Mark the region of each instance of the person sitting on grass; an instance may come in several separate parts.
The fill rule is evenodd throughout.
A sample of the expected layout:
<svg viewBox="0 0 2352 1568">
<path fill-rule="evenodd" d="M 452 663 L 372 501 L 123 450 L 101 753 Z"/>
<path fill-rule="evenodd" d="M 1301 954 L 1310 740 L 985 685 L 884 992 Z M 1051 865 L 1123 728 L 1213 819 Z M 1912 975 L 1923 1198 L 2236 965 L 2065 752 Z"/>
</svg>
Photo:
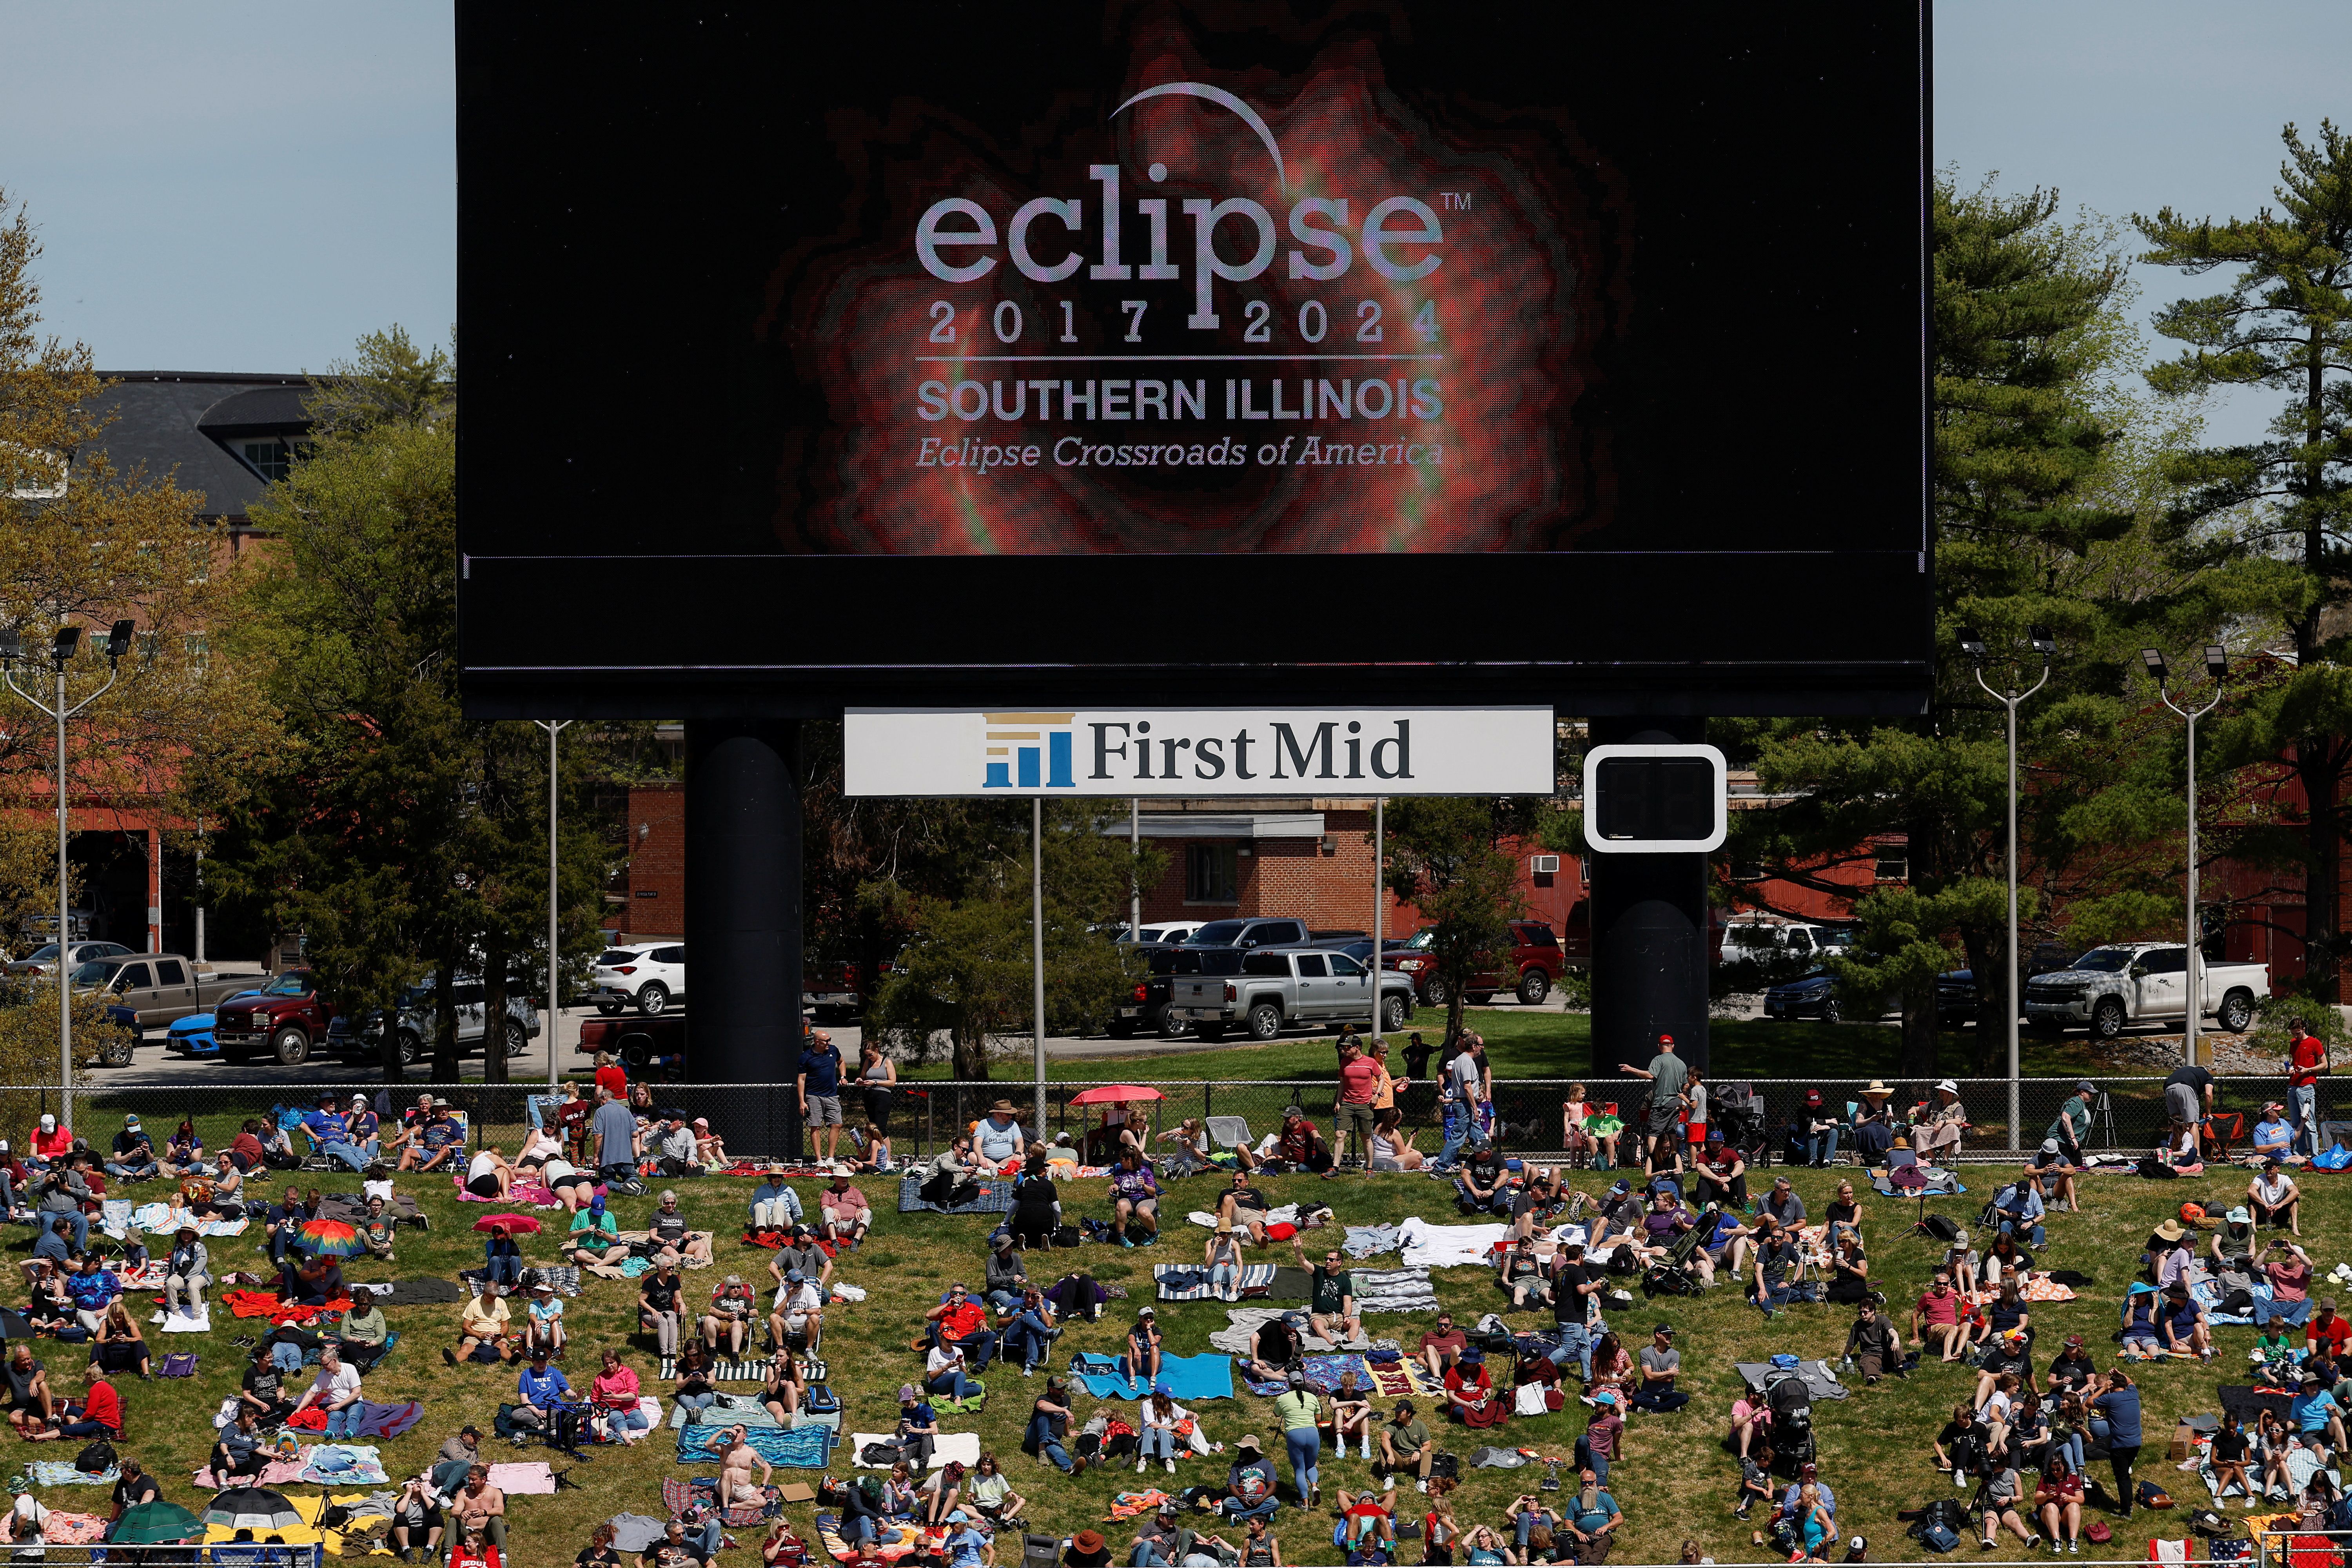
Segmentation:
<svg viewBox="0 0 2352 1568">
<path fill-rule="evenodd" d="M 1304 1353 L 1303 1316 L 1293 1311 L 1261 1321 L 1254 1340 L 1254 1354 L 1244 1366 L 1244 1375 L 1258 1382 L 1286 1382 Z"/>
<path fill-rule="evenodd" d="M 2161 1320 L 2162 1343 L 2169 1353 L 2184 1356 L 2192 1354 L 2208 1361 L 2216 1355 L 2205 1310 L 2191 1295 L 2186 1284 L 2177 1279 L 2165 1292 L 2165 1305 Z"/>
<path fill-rule="evenodd" d="M 1127 1331 L 1125 1354 L 1129 1388 L 1131 1393 L 1143 1384 L 1156 1382 L 1161 1365 L 1163 1335 L 1157 1322 L 1155 1309 L 1148 1304 L 1139 1309 L 1135 1321 Z"/>
<path fill-rule="evenodd" d="M 1484 1363 L 1483 1352 L 1475 1346 L 1465 1348 L 1444 1376 L 1444 1394 L 1449 1415 L 1468 1427 L 1484 1428 L 1501 1426 L 1509 1417 L 1511 1402 L 1497 1394 Z"/>
<path fill-rule="evenodd" d="M 2068 1553 L 2079 1553 L 2084 1488 L 2080 1471 L 2070 1468 L 2064 1456 L 2053 1452 L 2039 1475 L 2033 1503 L 2044 1534 L 2055 1551 L 2062 1541 Z"/>
<path fill-rule="evenodd" d="M 1271 1158 L 1294 1172 L 1327 1174 L 1333 1167 L 1334 1158 L 1318 1128 L 1307 1117 L 1301 1106 L 1295 1102 L 1285 1108 L 1283 1125 L 1274 1136 Z"/>
<path fill-rule="evenodd" d="M 2293 1178 L 2285 1173 L 2278 1158 L 2267 1158 L 2247 1188 L 2248 1204 L 2256 1225 L 2287 1228 L 2294 1235 L 2300 1237 L 2299 1221 L 2300 1191 Z"/>
<path fill-rule="evenodd" d="M 2273 1101 L 2265 1103 L 2252 1131 L 2249 1153 L 2253 1163 L 2284 1163 L 2291 1156 L 2294 1130 L 2286 1117 L 2284 1106 Z"/>
<path fill-rule="evenodd" d="M 674 1403 L 687 1411 L 688 1424 L 702 1424 L 718 1394 L 714 1380 L 715 1358 L 699 1337 L 688 1337 L 674 1360 L 672 1376 Z"/>
<path fill-rule="evenodd" d="M 1843 1356 L 1848 1363 L 1858 1366 L 1863 1373 L 1865 1386 L 1874 1385 L 1885 1376 L 1905 1377 L 1906 1370 L 1902 1354 L 1902 1337 L 1892 1320 L 1882 1312 L 1875 1300 L 1867 1298 L 1859 1302 L 1857 1319 L 1851 1328 Z"/>
<path fill-rule="evenodd" d="M 231 1483 L 231 1478 L 258 1478 L 270 1458 L 264 1435 L 250 1406 L 241 1405 L 231 1425 L 224 1429 L 212 1448 L 209 1463 L 215 1482 L 226 1489 Z"/>
<path fill-rule="evenodd" d="M 604 1196 L 593 1197 L 588 1206 L 574 1214 L 567 1237 L 566 1256 L 571 1262 L 582 1268 L 590 1268 L 614 1260 L 626 1250 L 619 1239 L 617 1220 L 607 1209 Z"/>
<path fill-rule="evenodd" d="M 502 1287 L 486 1279 L 478 1285 L 476 1294 L 461 1309 L 461 1335 L 455 1351 L 446 1347 L 443 1352 L 445 1361 L 453 1367 L 462 1361 L 477 1361 L 493 1364 L 515 1359 L 520 1353 L 510 1342 L 511 1312 Z"/>
<path fill-rule="evenodd" d="M 465 1191 L 473 1196 L 502 1202 L 507 1201 L 514 1178 L 514 1170 L 503 1157 L 496 1144 L 485 1144 L 467 1164 Z"/>
<path fill-rule="evenodd" d="M 1426 1494 L 1435 1447 L 1428 1426 L 1419 1419 L 1412 1402 L 1402 1399 L 1392 1409 L 1390 1420 L 1379 1428 L 1381 1458 L 1376 1469 L 1386 1477 L 1388 1488 L 1393 1489 L 1399 1472 L 1417 1476 L 1417 1490 Z"/>
<path fill-rule="evenodd" d="M 7 1413 L 10 1424 L 23 1436 L 28 1426 L 46 1423 L 57 1409 L 49 1387 L 45 1364 L 35 1357 L 30 1345 L 21 1340 L 12 1346 L 5 1363 L 0 1363 L 0 1375 L 4 1375 L 11 1401 Z"/>
<path fill-rule="evenodd" d="M 1328 1249 L 1319 1265 L 1308 1266 L 1301 1236 L 1291 1237 L 1297 1265 L 1310 1272 L 1309 1320 L 1314 1332 L 1336 1345 L 1360 1342 L 1365 1337 L 1354 1291 L 1353 1279 L 1339 1249 Z"/>
<path fill-rule="evenodd" d="M 1563 1516 L 1570 1539 L 1575 1542 L 1579 1561 L 1591 1563 L 1604 1560 L 1610 1549 L 1611 1539 L 1623 1523 L 1623 1514 L 1595 1472 L 1589 1468 L 1580 1471 L 1578 1491 L 1566 1495 Z"/>
<path fill-rule="evenodd" d="M 790 1429 L 793 1424 L 793 1419 L 807 1399 L 807 1382 L 801 1365 L 789 1349 L 780 1349 L 770 1358 L 763 1378 L 760 1400 L 783 1428 Z"/>
<path fill-rule="evenodd" d="M 425 1476 L 408 1477 L 393 1506 L 388 1540 L 404 1563 L 438 1557 L 443 1531 L 440 1505 Z M 601 1526 L 605 1542 L 610 1540 L 610 1526 Z"/>
</svg>

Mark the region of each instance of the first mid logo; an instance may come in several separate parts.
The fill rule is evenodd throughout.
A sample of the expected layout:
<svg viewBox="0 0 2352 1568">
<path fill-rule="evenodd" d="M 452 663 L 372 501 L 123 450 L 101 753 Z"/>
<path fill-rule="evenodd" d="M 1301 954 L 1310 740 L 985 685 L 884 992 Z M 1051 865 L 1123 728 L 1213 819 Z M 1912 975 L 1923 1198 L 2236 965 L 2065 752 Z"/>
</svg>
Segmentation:
<svg viewBox="0 0 2352 1568">
<path fill-rule="evenodd" d="M 1076 788 L 1074 773 L 1074 712 L 991 712 L 982 715 L 985 722 L 985 766 L 983 788 Z"/>
</svg>

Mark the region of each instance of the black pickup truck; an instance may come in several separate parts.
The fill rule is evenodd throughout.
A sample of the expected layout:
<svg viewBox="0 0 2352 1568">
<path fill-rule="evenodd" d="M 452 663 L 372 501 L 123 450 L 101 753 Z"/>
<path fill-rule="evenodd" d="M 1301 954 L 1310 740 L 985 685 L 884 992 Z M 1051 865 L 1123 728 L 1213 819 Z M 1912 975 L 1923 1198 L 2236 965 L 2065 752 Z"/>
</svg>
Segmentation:
<svg viewBox="0 0 2352 1568">
<path fill-rule="evenodd" d="M 1183 1035 L 1192 1027 L 1187 1020 L 1169 1015 L 1170 979 L 1185 950 L 1176 945 L 1145 944 L 1133 949 L 1133 955 L 1146 965 L 1150 973 L 1135 983 L 1129 996 L 1122 1000 L 1107 1024 L 1107 1032 L 1116 1038 L 1140 1034 L 1157 1033 L 1171 1038 Z M 1198 949 L 1191 953 L 1191 969 L 1198 971 Z"/>
</svg>

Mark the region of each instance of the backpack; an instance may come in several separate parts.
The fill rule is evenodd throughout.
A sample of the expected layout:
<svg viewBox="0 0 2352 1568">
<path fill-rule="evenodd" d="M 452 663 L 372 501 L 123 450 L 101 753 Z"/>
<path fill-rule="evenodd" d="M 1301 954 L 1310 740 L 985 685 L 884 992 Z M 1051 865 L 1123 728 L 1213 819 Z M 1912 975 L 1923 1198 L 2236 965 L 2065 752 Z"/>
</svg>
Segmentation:
<svg viewBox="0 0 2352 1568">
<path fill-rule="evenodd" d="M 1961 1542 L 1961 1535 L 1939 1519 L 1923 1523 L 1917 1539 L 1925 1550 L 1938 1553 L 1948 1553 L 1957 1551 Z"/>
<path fill-rule="evenodd" d="M 117 1454 L 111 1445 L 102 1438 L 85 1447 L 77 1457 L 74 1466 L 78 1472 L 89 1475 L 101 1475 L 114 1468 L 117 1462 Z"/>
<path fill-rule="evenodd" d="M 2141 1480 L 2136 1486 L 2136 1506 L 2159 1510 L 2174 1507 L 2173 1499 L 2156 1483 L 2148 1480 Z"/>
<path fill-rule="evenodd" d="M 1947 1243 L 1956 1241 L 1959 1233 L 1959 1226 L 1948 1216 L 1938 1214 L 1926 1215 L 1920 1223 L 1922 1227 L 1931 1238 Z"/>
</svg>

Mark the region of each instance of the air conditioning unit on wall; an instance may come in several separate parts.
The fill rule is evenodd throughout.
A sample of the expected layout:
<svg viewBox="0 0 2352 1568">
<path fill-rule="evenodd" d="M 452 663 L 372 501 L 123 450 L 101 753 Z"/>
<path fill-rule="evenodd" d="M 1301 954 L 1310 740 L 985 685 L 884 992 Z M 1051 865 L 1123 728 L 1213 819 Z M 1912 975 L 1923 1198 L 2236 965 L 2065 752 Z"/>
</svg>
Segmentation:
<svg viewBox="0 0 2352 1568">
<path fill-rule="evenodd" d="M 1531 873 L 1539 876 L 1559 874 L 1560 856 L 1553 854 L 1531 856 Z"/>
</svg>

